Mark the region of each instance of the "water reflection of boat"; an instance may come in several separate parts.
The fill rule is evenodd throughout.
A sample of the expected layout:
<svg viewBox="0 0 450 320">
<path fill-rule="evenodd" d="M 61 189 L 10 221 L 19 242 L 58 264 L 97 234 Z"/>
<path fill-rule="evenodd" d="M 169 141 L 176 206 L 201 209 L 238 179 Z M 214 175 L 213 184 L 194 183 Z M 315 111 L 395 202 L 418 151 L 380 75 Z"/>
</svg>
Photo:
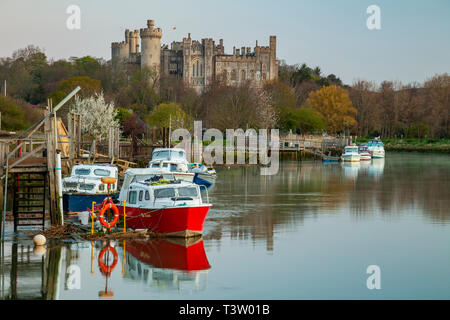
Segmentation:
<svg viewBox="0 0 450 320">
<path fill-rule="evenodd" d="M 344 176 L 347 178 L 352 179 L 356 179 L 358 175 L 359 170 L 361 166 L 360 162 L 350 162 L 344 161 L 346 162 L 342 162 L 341 164 L 344 170 Z"/>
<path fill-rule="evenodd" d="M 202 238 L 190 239 L 168 240 L 162 239 L 147 241 L 127 241 L 126 246 L 126 258 L 125 277 L 141 281 L 148 285 L 155 285 L 178 289 L 187 285 L 193 285 L 196 290 L 206 287 L 207 271 L 210 267 L 204 248 L 203 242 Z"/>
<path fill-rule="evenodd" d="M 368 170 L 368 172 L 369 176 L 374 177 L 378 177 L 382 175 L 384 170 L 385 159 L 383 158 L 374 158 L 373 160 L 372 158 L 372 163 Z"/>
</svg>

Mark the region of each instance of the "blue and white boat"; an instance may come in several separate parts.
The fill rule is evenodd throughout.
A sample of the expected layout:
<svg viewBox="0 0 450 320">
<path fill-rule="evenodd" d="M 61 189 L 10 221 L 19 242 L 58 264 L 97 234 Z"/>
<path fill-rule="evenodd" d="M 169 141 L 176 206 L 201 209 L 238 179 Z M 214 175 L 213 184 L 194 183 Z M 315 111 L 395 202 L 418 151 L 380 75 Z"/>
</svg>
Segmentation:
<svg viewBox="0 0 450 320">
<path fill-rule="evenodd" d="M 81 164 L 73 166 L 70 176 L 65 178 L 62 180 L 63 192 L 63 211 L 67 213 L 76 213 L 91 210 L 93 200 L 98 204 L 102 202 L 106 196 L 111 195 L 113 198 L 118 196 L 118 170 L 117 166 L 105 164 Z M 115 183 L 110 185 L 109 190 L 107 185 L 100 180 L 104 177 L 111 177 L 116 179 Z"/>
<path fill-rule="evenodd" d="M 383 143 L 379 138 L 375 138 L 375 139 L 369 141 L 367 145 L 372 158 L 384 158 L 385 156 L 384 144 Z"/>
<path fill-rule="evenodd" d="M 217 177 L 215 169 L 206 167 L 206 166 L 201 163 L 192 163 L 191 162 L 189 171 L 195 174 L 193 182 L 199 185 L 203 185 L 207 187 L 208 188 L 212 186 L 214 184 Z"/>
</svg>

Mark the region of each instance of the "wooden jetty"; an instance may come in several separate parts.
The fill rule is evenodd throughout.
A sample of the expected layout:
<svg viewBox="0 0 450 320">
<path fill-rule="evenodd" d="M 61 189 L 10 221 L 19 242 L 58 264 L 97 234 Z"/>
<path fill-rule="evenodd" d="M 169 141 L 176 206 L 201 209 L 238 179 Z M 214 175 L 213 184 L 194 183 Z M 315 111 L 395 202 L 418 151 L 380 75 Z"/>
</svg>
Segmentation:
<svg viewBox="0 0 450 320">
<path fill-rule="evenodd" d="M 109 163 L 119 166 L 121 176 L 127 168 L 137 165 L 135 159 L 149 160 L 154 147 L 164 147 L 169 146 L 169 128 L 152 129 L 152 143 L 148 144 L 136 139 L 130 143 L 120 143 L 119 128 L 110 128 L 108 143 L 104 145 L 96 145 L 95 141 L 83 142 L 82 125 L 82 116 L 72 113 L 67 113 L 66 126 L 61 118 L 57 117 L 57 111 L 79 91 L 79 86 L 53 108 L 50 100 L 43 118 L 20 134 L 0 131 L 0 199 L 3 206 L 0 230 L 3 236 L 3 228 L 7 210 L 7 200 L 12 198 L 12 211 L 15 231 L 20 226 L 44 225 L 48 216 L 52 225 L 63 225 L 64 221 L 60 195 L 62 190 L 58 190 L 57 171 L 69 174 L 73 165 L 84 163 Z M 162 132 L 162 142 L 158 143 L 156 137 Z M 61 168 L 55 167 L 60 156 L 61 162 Z"/>
</svg>

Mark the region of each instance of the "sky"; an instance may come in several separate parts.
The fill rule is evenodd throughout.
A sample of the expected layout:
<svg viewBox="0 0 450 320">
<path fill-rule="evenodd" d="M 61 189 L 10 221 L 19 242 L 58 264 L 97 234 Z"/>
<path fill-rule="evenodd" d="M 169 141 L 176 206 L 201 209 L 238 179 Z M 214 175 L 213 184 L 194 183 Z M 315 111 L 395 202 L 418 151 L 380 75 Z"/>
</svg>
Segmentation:
<svg viewBox="0 0 450 320">
<path fill-rule="evenodd" d="M 193 39 L 212 38 L 218 43 L 223 38 L 226 53 L 232 53 L 233 47 L 254 47 L 256 40 L 262 45 L 269 45 L 269 35 L 277 35 L 277 58 L 289 64 L 305 63 L 312 67 L 319 66 L 324 74 L 334 73 L 348 85 L 359 78 L 379 83 L 384 80 L 408 82 L 422 82 L 438 73 L 450 72 L 450 0 L 244 0 L 94 0 L 0 0 L 0 57 L 11 56 L 14 51 L 31 44 L 41 47 L 49 58 L 57 59 L 88 55 L 109 60 L 111 56 L 111 42 L 124 41 L 124 30 L 145 28 L 147 19 L 155 19 L 155 25 L 163 30 L 162 43 L 169 44 L 173 41 L 180 41 L 190 33 Z M 71 4 L 80 7 L 81 19 L 80 29 L 71 30 L 67 28 L 66 22 L 70 15 L 66 11 Z M 369 30 L 366 23 L 370 15 L 366 11 L 371 4 L 380 7 L 380 30 Z"/>
</svg>

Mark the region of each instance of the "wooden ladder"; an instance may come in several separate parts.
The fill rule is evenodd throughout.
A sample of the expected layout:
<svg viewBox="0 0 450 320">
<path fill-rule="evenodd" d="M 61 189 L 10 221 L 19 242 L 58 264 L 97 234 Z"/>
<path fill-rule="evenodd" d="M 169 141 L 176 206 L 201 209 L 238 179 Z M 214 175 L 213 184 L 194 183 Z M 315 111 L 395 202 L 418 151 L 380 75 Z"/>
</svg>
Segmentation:
<svg viewBox="0 0 450 320">
<path fill-rule="evenodd" d="M 46 197 L 47 177 L 47 173 L 14 173 L 13 192 L 13 204 L 14 226 L 14 231 L 17 231 L 18 226 L 42 226 L 44 229 L 45 221 Z"/>
</svg>

